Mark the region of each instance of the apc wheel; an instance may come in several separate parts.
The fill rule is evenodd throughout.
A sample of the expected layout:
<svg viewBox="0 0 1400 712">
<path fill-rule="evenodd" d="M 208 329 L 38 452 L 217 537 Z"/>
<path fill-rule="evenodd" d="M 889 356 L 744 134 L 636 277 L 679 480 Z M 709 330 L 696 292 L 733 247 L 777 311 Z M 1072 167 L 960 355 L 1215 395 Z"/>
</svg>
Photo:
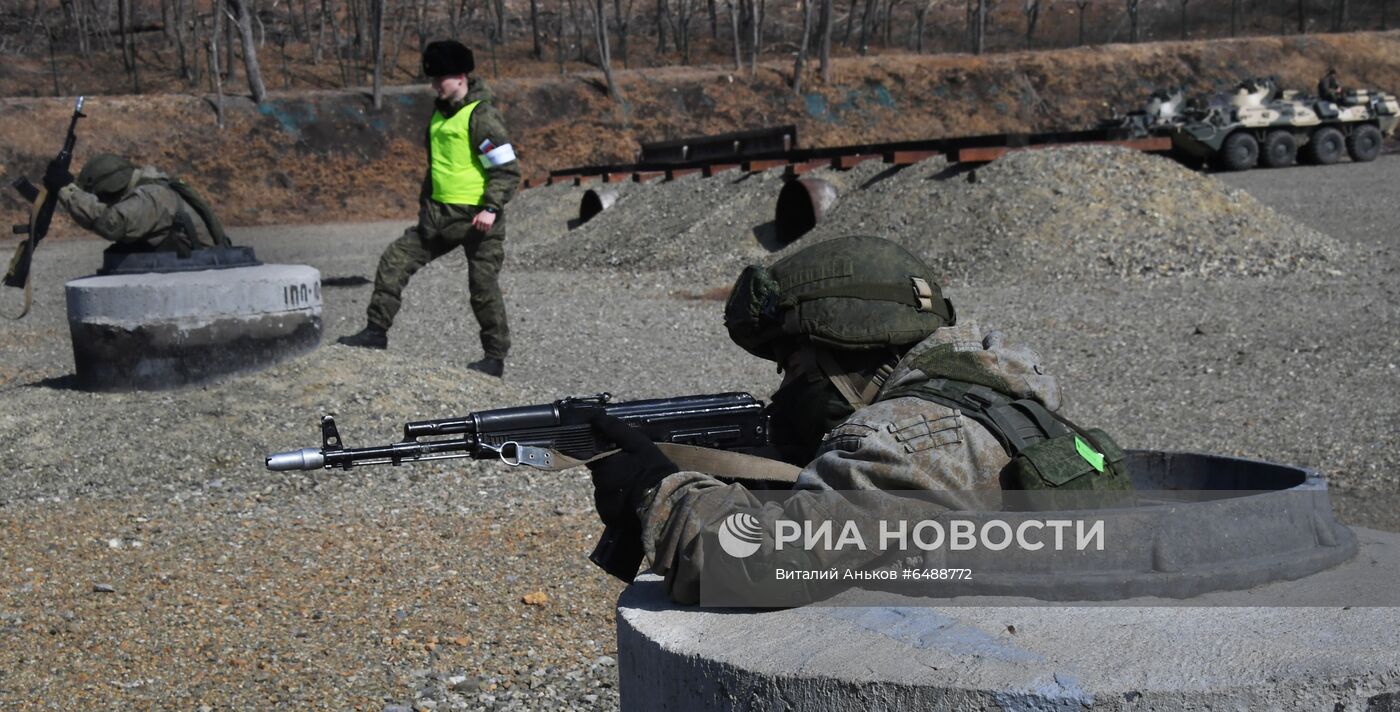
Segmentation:
<svg viewBox="0 0 1400 712">
<path fill-rule="evenodd" d="M 1247 170 L 1254 167 L 1257 163 L 1259 158 L 1259 145 L 1254 136 L 1246 132 L 1241 131 L 1233 134 L 1226 138 L 1218 155 L 1219 165 L 1226 170 L 1235 171 Z"/>
<path fill-rule="evenodd" d="M 1352 135 L 1346 139 L 1346 149 L 1354 162 L 1368 162 L 1374 160 L 1381 151 L 1383 139 L 1381 132 L 1376 126 L 1369 124 L 1357 126 Z"/>
<path fill-rule="evenodd" d="M 1337 128 L 1328 126 L 1320 128 L 1314 131 L 1309 142 L 1304 148 L 1303 156 L 1310 163 L 1320 165 L 1333 165 L 1341 159 L 1345 151 L 1345 140 L 1341 132 Z"/>
<path fill-rule="evenodd" d="M 1274 130 L 1267 135 L 1260 158 L 1261 165 L 1271 168 L 1279 168 L 1291 166 L 1295 163 L 1298 150 L 1297 141 L 1291 132 L 1284 130 Z"/>
</svg>

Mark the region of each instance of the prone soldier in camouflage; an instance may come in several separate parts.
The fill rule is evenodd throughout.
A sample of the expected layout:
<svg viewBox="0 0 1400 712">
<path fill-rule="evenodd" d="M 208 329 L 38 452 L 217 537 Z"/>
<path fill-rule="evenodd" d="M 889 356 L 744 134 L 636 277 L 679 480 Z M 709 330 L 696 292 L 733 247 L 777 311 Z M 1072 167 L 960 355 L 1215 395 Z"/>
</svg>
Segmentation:
<svg viewBox="0 0 1400 712">
<path fill-rule="evenodd" d="M 402 304 L 402 293 L 413 274 L 430 262 L 460 247 L 466 255 L 471 306 L 478 323 L 484 357 L 467 366 L 500 378 L 511 343 L 505 306 L 498 280 L 504 259 L 505 217 L 503 208 L 517 191 L 522 174 L 501 115 L 492 102 L 493 93 L 483 80 L 469 76 L 475 67 L 472 51 L 454 40 L 431 42 L 423 52 L 422 65 L 438 96 L 426 137 L 428 165 L 421 192 L 418 223 L 393 242 L 381 256 L 367 313 L 367 326 L 356 334 L 338 339 L 341 344 L 378 349 L 387 348 L 387 332 Z"/>
<path fill-rule="evenodd" d="M 114 243 L 121 249 L 170 251 L 188 255 L 192 250 L 229 245 L 222 226 L 202 198 L 187 185 L 150 166 L 139 168 L 124 158 L 111 154 L 99 154 L 87 161 L 75 180 L 59 189 L 58 199 L 78 225 Z"/>
<path fill-rule="evenodd" d="M 1001 473 L 1010 456 L 992 432 L 953 407 L 916 395 L 922 386 L 950 381 L 983 386 L 1012 397 L 1031 399 L 1053 412 L 1061 408 L 1061 388 L 1033 350 L 1011 344 L 1003 333 L 957 317 L 925 264 L 893 242 L 873 237 L 846 237 L 815 244 L 767 268 L 749 267 L 741 276 L 726 306 L 726 325 L 732 338 L 752 354 L 777 362 L 784 378 L 770 405 L 772 438 L 784 460 L 804 467 L 794 487 L 802 491 L 782 504 L 761 505 L 743 485 L 724 483 L 702 472 L 677 472 L 660 452 L 617 436 L 618 424 L 601 417 L 594 425 L 624 445 L 621 453 L 592 463 L 599 515 L 611 526 L 638 528 L 653 571 L 664 575 L 668 592 L 679 603 L 697 603 L 702 566 L 735 566 L 735 559 L 707 551 L 702 532 L 735 511 L 750 511 L 763 520 L 808 518 L 833 519 L 829 501 L 805 495 L 830 490 L 926 490 L 936 492 L 937 504 L 953 509 L 998 507 L 1000 502 Z"/>
</svg>

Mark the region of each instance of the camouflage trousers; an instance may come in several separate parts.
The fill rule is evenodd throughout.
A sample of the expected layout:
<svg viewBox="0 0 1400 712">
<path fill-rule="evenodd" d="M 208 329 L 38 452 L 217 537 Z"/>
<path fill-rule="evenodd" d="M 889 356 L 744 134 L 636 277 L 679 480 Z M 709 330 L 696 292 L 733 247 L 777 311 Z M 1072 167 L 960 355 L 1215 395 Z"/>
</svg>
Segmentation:
<svg viewBox="0 0 1400 712">
<path fill-rule="evenodd" d="M 510 338 L 505 306 L 498 280 L 504 259 L 505 215 L 499 215 L 491 230 L 486 235 L 471 227 L 471 222 L 478 210 L 475 206 L 450 205 L 429 201 L 420 212 L 418 224 L 409 228 L 383 252 L 377 269 L 373 293 L 367 311 L 368 323 L 386 330 L 390 327 L 402 304 L 401 294 L 414 273 L 430 262 L 460 247 L 467 257 L 470 304 L 479 326 L 481 343 L 486 357 L 505 359 L 510 347 Z"/>
</svg>

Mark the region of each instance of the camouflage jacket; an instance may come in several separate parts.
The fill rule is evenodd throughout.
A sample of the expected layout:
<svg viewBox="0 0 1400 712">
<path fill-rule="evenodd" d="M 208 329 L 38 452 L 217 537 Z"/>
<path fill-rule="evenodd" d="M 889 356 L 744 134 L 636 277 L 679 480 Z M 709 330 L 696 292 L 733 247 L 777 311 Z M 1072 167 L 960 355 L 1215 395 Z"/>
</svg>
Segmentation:
<svg viewBox="0 0 1400 712">
<path fill-rule="evenodd" d="M 469 132 L 472 145 L 478 147 L 488 141 L 493 145 L 499 147 L 511 144 L 503 117 L 493 103 L 494 93 L 482 79 L 470 78 L 467 93 L 462 102 L 449 103 L 439 100 L 435 102 L 437 111 L 442 112 L 447 119 L 472 102 L 481 102 L 472 112 Z M 488 166 L 486 170 L 487 183 L 481 203 L 481 207 L 491 207 L 499 212 L 518 191 L 523 176 L 519 159 L 496 166 Z M 430 167 L 425 175 L 420 194 L 420 202 L 426 204 L 433 192 Z M 425 147 L 431 152 L 431 142 L 429 134 L 425 129 L 424 136 Z"/>
<path fill-rule="evenodd" d="M 179 213 L 184 213 L 196 233 L 191 238 L 201 246 L 212 246 L 214 242 L 199 214 L 168 185 L 169 176 L 153 167 L 147 166 L 137 170 L 131 188 L 117 201 L 110 205 L 104 203 L 95 195 L 70 184 L 59 190 L 59 200 L 78 225 L 112 242 L 127 244 L 147 241 L 161 249 L 175 250 L 173 242 L 169 241 Z"/>
<path fill-rule="evenodd" d="M 701 532 L 711 531 L 728 515 L 743 509 L 765 522 L 762 532 L 774 531 L 767 523 L 775 518 L 840 521 L 853 515 L 836 511 L 845 505 L 840 497 L 820 497 L 819 492 L 834 490 L 926 490 L 934 493 L 931 500 L 949 509 L 996 507 L 1000 500 L 999 472 L 1010 459 L 993 435 L 976 422 L 943 405 L 911 396 L 879 400 L 861 409 L 825 436 L 815 459 L 801 472 L 794 489 L 803 490 L 780 504 L 762 504 L 741 484 L 726 484 L 703 473 L 683 472 L 669 476 L 646 497 L 638 512 L 643 525 L 643 542 L 654 572 L 664 575 L 669 593 L 680 604 L 698 601 L 700 572 L 707 563 Z M 965 321 L 936 331 L 904 356 L 881 389 L 882 394 L 932 378 L 947 377 L 993 384 L 1011 396 L 1035 398 L 1054 411 L 1062 406 L 1058 380 L 1044 373 L 1038 354 L 1026 348 L 1009 346 L 1002 331 L 983 331 L 975 322 Z M 738 565 L 733 558 L 710 552 L 710 565 Z M 838 562 L 828 559 L 804 564 L 825 567 Z"/>
</svg>

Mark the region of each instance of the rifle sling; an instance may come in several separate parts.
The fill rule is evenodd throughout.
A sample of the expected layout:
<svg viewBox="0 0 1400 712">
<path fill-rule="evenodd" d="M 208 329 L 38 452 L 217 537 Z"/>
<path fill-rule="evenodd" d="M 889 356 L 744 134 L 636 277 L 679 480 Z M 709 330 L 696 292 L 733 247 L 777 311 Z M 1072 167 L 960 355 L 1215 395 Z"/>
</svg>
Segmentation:
<svg viewBox="0 0 1400 712">
<path fill-rule="evenodd" d="M 29 252 L 28 257 L 32 264 L 33 251 L 37 248 L 37 225 L 39 212 L 47 196 L 47 189 L 41 186 L 35 200 L 31 203 L 30 230 L 25 240 L 18 245 L 12 263 L 12 267 L 19 267 L 25 260 L 24 252 Z M 9 320 L 18 320 L 26 316 L 32 305 L 32 297 L 33 275 L 31 263 L 26 270 L 24 277 L 24 294 L 22 310 L 15 316 L 5 315 Z"/>
<path fill-rule="evenodd" d="M 682 470 L 701 472 L 722 478 L 757 481 L 796 482 L 800 468 L 777 460 L 736 452 L 675 443 L 657 443 L 658 448 Z M 606 457 L 618 451 L 614 450 L 597 454 L 586 461 L 573 458 L 552 450 L 553 462 L 547 469 L 554 471 L 564 470 Z"/>
</svg>

